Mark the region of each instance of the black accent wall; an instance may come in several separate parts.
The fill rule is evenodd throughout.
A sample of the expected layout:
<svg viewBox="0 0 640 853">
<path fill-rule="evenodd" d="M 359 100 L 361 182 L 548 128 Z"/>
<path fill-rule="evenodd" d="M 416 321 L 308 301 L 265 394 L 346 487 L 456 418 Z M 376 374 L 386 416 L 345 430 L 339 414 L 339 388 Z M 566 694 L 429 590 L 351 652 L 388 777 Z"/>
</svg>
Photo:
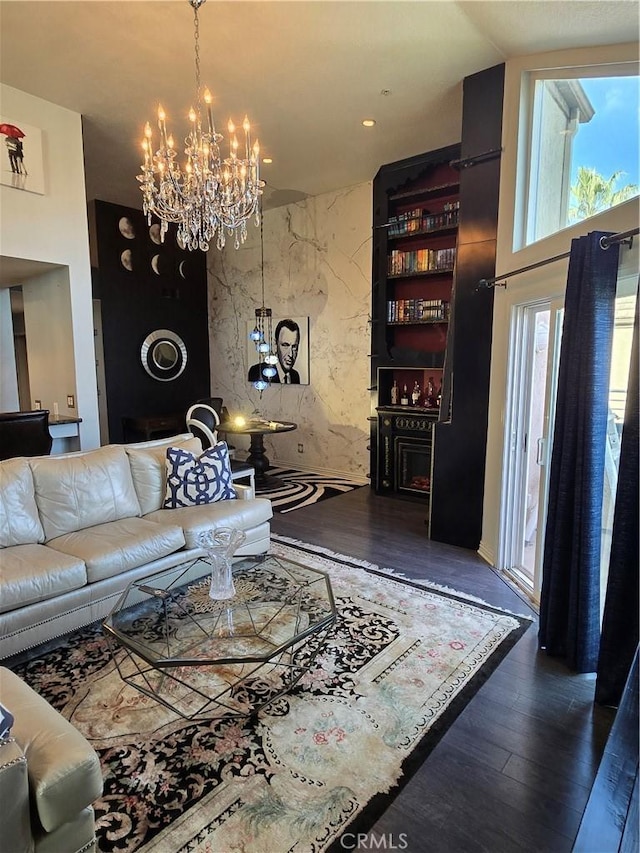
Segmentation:
<svg viewBox="0 0 640 853">
<path fill-rule="evenodd" d="M 175 239 L 175 229 L 171 226 L 163 243 L 157 243 L 157 227 L 151 232 L 142 211 L 100 201 L 91 202 L 89 211 L 93 290 L 94 299 L 100 299 L 101 306 L 107 410 L 110 442 L 123 442 L 122 418 L 158 417 L 181 414 L 196 400 L 210 395 L 206 255 L 200 251 L 192 252 L 180 250 Z M 173 381 L 159 381 L 148 374 L 141 361 L 141 347 L 148 334 L 164 328 L 178 335 L 186 344 L 187 356 L 185 370 Z"/>
</svg>

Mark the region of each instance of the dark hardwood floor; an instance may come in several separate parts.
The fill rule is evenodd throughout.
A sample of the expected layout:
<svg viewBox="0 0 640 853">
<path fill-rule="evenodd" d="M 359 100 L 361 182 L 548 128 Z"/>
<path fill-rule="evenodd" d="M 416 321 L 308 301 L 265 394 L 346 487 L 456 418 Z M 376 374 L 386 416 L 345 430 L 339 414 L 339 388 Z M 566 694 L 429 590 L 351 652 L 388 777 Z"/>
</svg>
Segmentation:
<svg viewBox="0 0 640 853">
<path fill-rule="evenodd" d="M 595 677 L 571 673 L 562 663 L 537 651 L 537 625 L 535 621 L 467 706 L 388 807 L 358 848 L 354 837 L 345 838 L 344 849 L 377 850 L 406 850 L 412 853 L 506 853 L 513 851 L 552 853 L 571 850 L 615 713 L 593 705 Z M 368 486 L 285 515 L 275 514 L 271 528 L 274 532 L 401 571 L 413 579 L 427 579 L 476 596 L 492 604 L 514 612 L 535 615 L 524 598 L 473 552 L 427 540 L 423 505 L 375 495 Z M 361 758 L 366 773 L 366 755 Z"/>
</svg>

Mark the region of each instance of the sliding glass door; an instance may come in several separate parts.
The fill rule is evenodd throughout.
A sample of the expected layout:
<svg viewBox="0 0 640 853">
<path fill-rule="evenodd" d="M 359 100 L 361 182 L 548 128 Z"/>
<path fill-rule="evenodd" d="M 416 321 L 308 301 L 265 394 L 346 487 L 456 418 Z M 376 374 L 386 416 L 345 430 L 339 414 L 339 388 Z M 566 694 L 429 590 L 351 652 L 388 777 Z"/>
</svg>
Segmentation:
<svg viewBox="0 0 640 853">
<path fill-rule="evenodd" d="M 511 394 L 507 417 L 510 441 L 506 463 L 506 499 L 502 522 L 505 546 L 503 566 L 517 584 L 523 588 L 535 601 L 539 600 L 547 500 L 549 459 L 551 450 L 562 320 L 562 303 L 558 300 L 544 300 L 518 306 L 515 310 L 511 346 Z"/>
<path fill-rule="evenodd" d="M 501 515 L 502 548 L 500 565 L 521 588 L 537 603 L 540 595 L 548 489 L 549 465 L 551 455 L 563 313 L 562 301 L 547 299 L 515 306 L 512 317 L 508 382 L 509 392 L 505 414 L 509 442 L 505 457 L 504 492 L 506 496 Z M 602 367 L 610 372 L 609 421 L 605 448 L 605 475 L 603 499 L 601 554 L 601 599 L 603 603 L 606 587 L 618 472 L 620 441 L 626 400 L 634 316 L 638 283 L 638 247 L 634 246 L 623 256 L 617 291 L 611 364 Z"/>
</svg>

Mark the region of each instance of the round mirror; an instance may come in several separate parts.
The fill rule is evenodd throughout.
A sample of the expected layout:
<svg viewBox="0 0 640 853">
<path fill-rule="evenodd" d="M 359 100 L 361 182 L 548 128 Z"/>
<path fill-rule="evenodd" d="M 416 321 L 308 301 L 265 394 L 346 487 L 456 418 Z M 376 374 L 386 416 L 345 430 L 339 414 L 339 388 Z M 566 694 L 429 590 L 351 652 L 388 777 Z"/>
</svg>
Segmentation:
<svg viewBox="0 0 640 853">
<path fill-rule="evenodd" d="M 153 378 L 159 381 L 171 381 L 177 378 L 184 371 L 187 361 L 187 352 L 185 344 L 179 336 L 170 330 L 162 329 L 151 333 L 143 342 L 140 355 L 142 364 L 146 372 Z"/>
<path fill-rule="evenodd" d="M 165 340 L 158 342 L 156 346 L 152 349 L 152 357 L 155 364 L 160 370 L 168 370 L 174 367 L 179 358 L 179 354 L 175 345 L 170 341 Z"/>
</svg>

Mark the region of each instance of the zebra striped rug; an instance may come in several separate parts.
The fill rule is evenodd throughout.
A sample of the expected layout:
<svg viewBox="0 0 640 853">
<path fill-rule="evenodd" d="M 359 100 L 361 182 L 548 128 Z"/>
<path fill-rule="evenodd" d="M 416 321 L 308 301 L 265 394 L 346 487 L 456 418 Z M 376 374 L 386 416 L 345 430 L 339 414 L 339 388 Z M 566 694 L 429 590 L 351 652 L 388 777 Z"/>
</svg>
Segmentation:
<svg viewBox="0 0 640 853">
<path fill-rule="evenodd" d="M 268 471 L 268 477 L 276 477 L 284 483 L 281 487 L 270 490 L 260 490 L 257 496 L 270 498 L 274 512 L 287 513 L 360 487 L 363 483 L 345 478 L 288 468 L 271 467 Z"/>
</svg>

